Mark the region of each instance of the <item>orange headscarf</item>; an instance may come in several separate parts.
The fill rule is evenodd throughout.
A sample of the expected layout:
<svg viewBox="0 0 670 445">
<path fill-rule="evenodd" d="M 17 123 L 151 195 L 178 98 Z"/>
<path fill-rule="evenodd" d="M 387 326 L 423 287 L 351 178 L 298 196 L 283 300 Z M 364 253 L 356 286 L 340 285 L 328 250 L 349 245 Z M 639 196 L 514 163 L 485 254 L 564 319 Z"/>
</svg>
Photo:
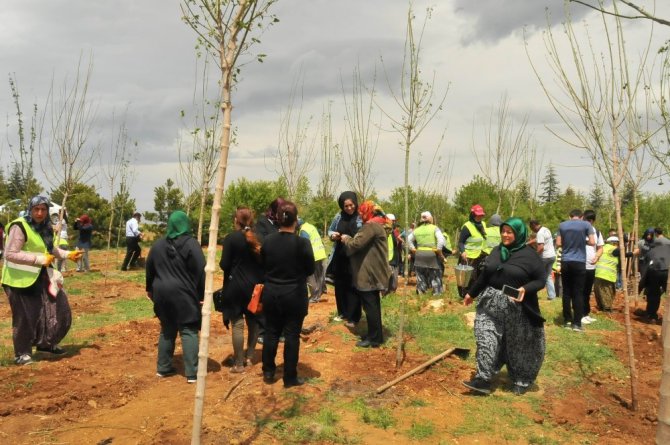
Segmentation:
<svg viewBox="0 0 670 445">
<path fill-rule="evenodd" d="M 384 212 L 380 206 L 370 200 L 365 200 L 359 207 L 359 213 L 364 224 L 371 222 L 375 222 L 381 224 L 385 224 L 387 220 Z"/>
</svg>

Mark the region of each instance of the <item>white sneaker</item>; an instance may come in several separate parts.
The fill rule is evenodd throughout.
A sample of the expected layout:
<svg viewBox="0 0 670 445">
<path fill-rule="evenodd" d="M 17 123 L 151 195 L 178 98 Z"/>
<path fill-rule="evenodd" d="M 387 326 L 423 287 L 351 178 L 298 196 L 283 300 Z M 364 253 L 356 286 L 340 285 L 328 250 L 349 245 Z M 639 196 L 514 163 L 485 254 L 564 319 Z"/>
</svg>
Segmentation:
<svg viewBox="0 0 670 445">
<path fill-rule="evenodd" d="M 598 320 L 590 316 L 586 316 L 585 318 L 587 318 L 590 322 L 591 323 L 595 322 Z"/>
<path fill-rule="evenodd" d="M 584 325 L 587 325 L 591 323 L 591 321 L 588 316 L 586 316 L 581 319 L 581 323 Z"/>
</svg>

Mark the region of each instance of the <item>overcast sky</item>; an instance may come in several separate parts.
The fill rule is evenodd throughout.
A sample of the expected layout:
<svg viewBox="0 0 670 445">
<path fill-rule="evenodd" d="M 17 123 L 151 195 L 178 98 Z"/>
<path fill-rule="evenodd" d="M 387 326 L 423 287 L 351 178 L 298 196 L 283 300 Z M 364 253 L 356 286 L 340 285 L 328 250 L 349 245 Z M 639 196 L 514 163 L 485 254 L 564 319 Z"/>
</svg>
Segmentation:
<svg viewBox="0 0 670 445">
<path fill-rule="evenodd" d="M 109 3 L 86 0 L 3 0 L 0 10 L 0 66 L 5 76 L 12 74 L 17 79 L 23 110 L 27 113 L 34 102 L 42 111 L 52 79 L 58 84 L 74 76 L 79 58 L 92 54 L 94 68 L 88 97 L 98 108 L 91 142 L 111 147 L 112 121 L 126 110 L 129 136 L 138 146 L 132 192 L 140 211 L 153 210 L 153 188 L 178 177 L 177 147 L 194 124 L 180 117 L 181 109 L 191 116 L 196 76 L 195 33 L 182 22 L 178 0 L 117 0 Z M 523 28 L 527 30 L 529 52 L 553 84 L 546 65 L 542 37 L 548 7 L 553 21 L 563 20 L 562 0 L 435 0 L 414 2 L 416 17 L 422 21 L 426 6 L 434 5 L 423 41 L 423 73 L 434 75 L 437 94 L 448 91 L 444 109 L 418 141 L 413 155 L 412 182 L 423 180 L 442 131 L 447 130 L 439 153 L 443 158 L 454 157 L 449 194 L 478 172 L 470 146 L 483 146 L 489 115 L 504 93 L 509 97 L 511 115 L 519 122 L 528 115 L 528 129 L 545 164 L 552 162 L 557 168 L 562 189 L 570 184 L 585 191 L 593 184 L 593 170 L 582 151 L 569 148 L 545 129 L 560 125 L 531 70 L 524 47 Z M 390 114 L 398 114 L 389 98 L 384 69 L 393 87 L 397 88 L 403 53 L 408 2 L 399 0 L 279 0 L 273 10 L 281 22 L 267 29 L 255 51 L 267 54 L 265 64 L 253 63 L 243 66 L 241 80 L 233 97 L 237 144 L 231 152 L 226 184 L 242 176 L 251 179 L 276 179 L 271 157 L 277 145 L 280 114 L 286 107 L 295 78 L 302 72 L 304 97 L 303 115 L 312 115 L 318 123 L 323 108 L 331 103 L 335 138 L 340 144 L 343 138 L 342 81 L 347 89 L 356 65 L 369 84 L 376 68 L 379 100 Z M 382 130 L 375 168 L 375 189 L 382 198 L 403 182 L 403 157 L 396 134 Z M 0 144 L 4 168 L 8 156 L 8 140 L 16 142 L 15 110 L 6 76 L 0 84 L 0 111 L 9 124 Z M 647 20 L 624 23 L 631 47 L 643 40 L 652 25 Z M 594 15 L 583 7 L 573 6 L 573 18 L 591 20 Z M 657 26 L 654 47 L 670 36 L 670 28 Z M 658 14 L 670 18 L 670 2 L 659 2 Z M 98 175 L 91 179 L 105 197 L 109 195 Z M 309 180 L 316 186 L 319 168 L 315 167 Z M 348 188 L 343 179 L 340 190 Z"/>
</svg>

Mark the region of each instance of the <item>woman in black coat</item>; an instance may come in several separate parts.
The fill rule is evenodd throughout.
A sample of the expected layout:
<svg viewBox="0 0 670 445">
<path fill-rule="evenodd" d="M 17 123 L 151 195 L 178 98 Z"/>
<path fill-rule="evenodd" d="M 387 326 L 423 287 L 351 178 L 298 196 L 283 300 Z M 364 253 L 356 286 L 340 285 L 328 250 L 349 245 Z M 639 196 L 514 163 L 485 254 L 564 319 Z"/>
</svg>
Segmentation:
<svg viewBox="0 0 670 445">
<path fill-rule="evenodd" d="M 263 282 L 263 271 L 260 261 L 260 244 L 253 230 L 253 219 L 251 210 L 246 207 L 238 207 L 234 217 L 234 223 L 236 230 L 227 235 L 223 242 L 222 256 L 219 264 L 224 273 L 223 302 L 223 314 L 224 324 L 232 323 L 232 336 L 234 364 L 230 372 L 239 373 L 244 371 L 244 366 L 251 363 L 254 356 L 258 333 L 258 325 L 255 317 L 247 309 L 255 284 Z M 246 355 L 244 348 L 244 328 L 245 320 L 248 330 Z"/>
<path fill-rule="evenodd" d="M 486 394 L 491 393 L 491 381 L 505 363 L 512 385 L 512 393 L 519 395 L 525 393 L 535 381 L 543 362 L 545 352 L 544 319 L 540 312 L 537 293 L 545 286 L 546 276 L 542 263 L 535 250 L 526 244 L 527 228 L 520 218 L 510 218 L 501 225 L 501 244 L 493 249 L 486 259 L 484 269 L 465 296 L 463 304 L 468 305 L 478 298 L 475 322 L 476 355 L 477 367 L 475 378 L 463 384 L 473 391 Z"/>
<path fill-rule="evenodd" d="M 297 366 L 299 355 L 300 334 L 303 322 L 308 310 L 307 277 L 314 273 L 315 263 L 311 243 L 306 239 L 296 235 L 295 230 L 297 223 L 297 209 L 294 203 L 286 202 L 278 209 L 279 232 L 268 236 L 262 244 L 261 256 L 265 274 L 265 286 L 262 297 L 263 309 L 266 318 L 265 339 L 262 353 L 264 382 L 273 383 L 276 369 L 275 359 L 280 335 L 283 331 L 285 337 L 284 352 L 284 366 L 283 381 L 286 388 L 300 385 L 305 382 L 297 377 Z"/>
<path fill-rule="evenodd" d="M 146 266 L 146 289 L 148 298 L 153 301 L 155 314 L 160 319 L 161 329 L 158 345 L 157 376 L 165 377 L 173 375 L 177 372 L 173 365 L 173 357 L 177 332 L 179 332 L 182 342 L 184 369 L 188 383 L 195 383 L 196 379 L 198 359 L 198 334 L 201 322 L 201 305 L 204 297 L 205 275 L 205 257 L 197 240 L 191 236 L 190 223 L 186 214 L 181 211 L 175 211 L 169 216 L 166 237 L 159 239 L 152 247 L 148 256 Z"/>
</svg>

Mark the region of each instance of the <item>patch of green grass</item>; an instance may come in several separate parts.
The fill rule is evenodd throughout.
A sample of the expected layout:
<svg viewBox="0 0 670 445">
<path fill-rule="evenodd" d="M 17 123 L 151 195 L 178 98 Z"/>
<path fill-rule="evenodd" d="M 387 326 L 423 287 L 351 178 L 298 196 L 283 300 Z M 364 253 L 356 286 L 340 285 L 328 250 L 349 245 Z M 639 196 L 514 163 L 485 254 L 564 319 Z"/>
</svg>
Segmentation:
<svg viewBox="0 0 670 445">
<path fill-rule="evenodd" d="M 532 434 L 528 439 L 528 444 L 531 445 L 557 445 L 560 443 L 556 440 L 542 435 L 538 435 Z"/>
<path fill-rule="evenodd" d="M 316 442 L 320 443 L 355 444 L 359 442 L 356 437 L 348 434 L 339 428 L 339 415 L 330 407 L 323 407 L 316 414 L 312 413 L 298 416 L 290 419 L 274 422 L 270 430 L 273 435 L 283 443 L 291 444 Z"/>
<path fill-rule="evenodd" d="M 109 312 L 86 314 L 79 316 L 73 320 L 71 332 L 67 335 L 75 334 L 79 331 L 90 329 L 106 325 L 153 317 L 153 305 L 145 297 L 141 297 L 130 300 L 121 300 L 112 304 L 113 310 Z"/>
<path fill-rule="evenodd" d="M 411 399 L 411 400 L 407 402 L 407 406 L 412 407 L 424 407 L 428 406 L 428 403 L 425 401 L 421 399 Z"/>
<path fill-rule="evenodd" d="M 301 412 L 303 406 L 308 399 L 303 395 L 295 393 L 287 393 L 287 397 L 293 399 L 291 405 L 287 408 L 279 412 L 280 415 L 285 418 L 291 418 L 299 416 Z"/>
<path fill-rule="evenodd" d="M 410 428 L 406 433 L 409 438 L 413 440 L 418 440 L 425 439 L 433 435 L 435 431 L 434 424 L 430 421 L 422 422 L 418 422 L 414 421 Z"/>
<path fill-rule="evenodd" d="M 364 423 L 372 425 L 379 428 L 386 429 L 395 426 L 397 422 L 393 415 L 392 410 L 384 407 L 373 407 L 368 405 L 364 400 L 359 398 L 352 403 L 352 409 L 359 414 L 360 418 Z"/>
</svg>

